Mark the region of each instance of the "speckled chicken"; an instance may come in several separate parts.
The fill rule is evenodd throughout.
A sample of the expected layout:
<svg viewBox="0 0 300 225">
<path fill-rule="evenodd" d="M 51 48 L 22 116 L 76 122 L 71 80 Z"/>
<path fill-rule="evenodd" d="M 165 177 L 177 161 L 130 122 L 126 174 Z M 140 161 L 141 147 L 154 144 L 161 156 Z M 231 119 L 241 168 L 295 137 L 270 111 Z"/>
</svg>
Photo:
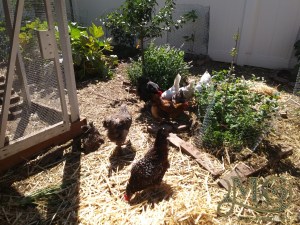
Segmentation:
<svg viewBox="0 0 300 225">
<path fill-rule="evenodd" d="M 103 126 L 107 129 L 107 135 L 109 139 L 113 142 L 115 142 L 118 147 L 121 147 L 122 143 L 123 145 L 129 132 L 130 127 L 132 123 L 132 117 L 127 108 L 125 104 L 122 104 L 118 113 L 115 114 L 106 118 L 103 122 Z"/>
<path fill-rule="evenodd" d="M 168 154 L 169 150 L 167 138 L 169 134 L 165 128 L 160 128 L 157 133 L 156 138 L 154 145 L 145 155 L 145 156 L 134 164 L 131 170 L 131 175 L 128 183 L 126 188 L 126 192 L 123 198 L 127 201 L 129 201 L 134 193 L 145 189 L 152 186 L 160 184 L 162 180 L 165 173 L 170 166 L 168 159 Z"/>
</svg>

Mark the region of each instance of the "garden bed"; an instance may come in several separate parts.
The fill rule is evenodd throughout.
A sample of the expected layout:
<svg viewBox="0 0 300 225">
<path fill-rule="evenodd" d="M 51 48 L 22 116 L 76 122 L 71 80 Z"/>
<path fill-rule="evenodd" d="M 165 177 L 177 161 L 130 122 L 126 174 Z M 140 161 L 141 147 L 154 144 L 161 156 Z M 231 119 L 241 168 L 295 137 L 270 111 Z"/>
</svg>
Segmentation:
<svg viewBox="0 0 300 225">
<path fill-rule="evenodd" d="M 144 103 L 130 89 L 126 75 L 126 63 L 121 63 L 117 68 L 115 77 L 109 81 L 99 81 L 95 80 L 82 82 L 77 85 L 81 116 L 94 123 L 104 137 L 105 143 L 96 151 L 88 154 L 81 151 L 78 145 L 70 142 L 62 146 L 56 147 L 32 160 L 21 167 L 12 170 L 0 177 L 0 224 L 77 224 L 143 224 L 244 224 L 249 223 L 249 219 L 242 219 L 238 216 L 251 215 L 250 222 L 254 224 L 261 224 L 266 222 L 254 217 L 262 215 L 239 206 L 234 207 L 233 214 L 228 217 L 222 217 L 217 215 L 218 204 L 227 193 L 226 189 L 220 188 L 215 178 L 191 157 L 172 146 L 170 151 L 169 158 L 171 166 L 165 175 L 162 185 L 139 193 L 133 198 L 131 204 L 126 203 L 122 198 L 130 174 L 131 162 L 142 157 L 146 150 L 150 149 L 155 137 L 147 131 L 147 127 L 152 124 L 157 125 Z M 275 120 L 271 131 L 264 141 L 293 148 L 293 155 L 282 161 L 263 169 L 257 175 L 265 178 L 277 174 L 286 179 L 290 184 L 294 194 L 291 204 L 283 213 L 279 214 L 285 224 L 294 224 L 299 221 L 300 205 L 300 200 L 297 194 L 300 181 L 300 142 L 299 138 L 300 128 L 300 98 L 291 94 L 291 86 L 279 83 L 271 78 L 277 71 L 250 67 L 236 67 L 237 76 L 243 75 L 247 78 L 254 74 L 260 77 L 264 77 L 269 85 L 276 87 L 281 91 L 280 106 L 280 111 L 287 111 L 287 118 L 282 118 L 279 114 Z M 124 101 L 133 116 L 133 123 L 130 129 L 129 136 L 131 144 L 128 148 L 128 154 L 118 157 L 114 155 L 115 145 L 107 139 L 102 123 L 103 119 L 116 111 Z M 209 72 L 213 70 L 227 69 L 230 65 L 216 62 L 206 62 L 204 65 L 192 68 L 192 72 L 195 77 L 204 73 L 207 68 Z M 184 131 L 177 135 L 187 142 L 192 143 L 192 132 Z M 220 161 L 229 172 L 240 160 L 230 163 L 225 159 Z M 265 153 L 261 149 L 266 145 L 262 145 L 256 153 L 260 160 Z M 109 170 L 113 171 L 109 177 Z"/>
</svg>

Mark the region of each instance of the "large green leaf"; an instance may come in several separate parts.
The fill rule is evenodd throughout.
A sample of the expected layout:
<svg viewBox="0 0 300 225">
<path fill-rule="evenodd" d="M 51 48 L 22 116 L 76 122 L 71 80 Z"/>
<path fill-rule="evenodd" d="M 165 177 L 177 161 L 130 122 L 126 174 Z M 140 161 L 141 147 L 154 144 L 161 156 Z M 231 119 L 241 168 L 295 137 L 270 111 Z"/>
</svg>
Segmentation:
<svg viewBox="0 0 300 225">
<path fill-rule="evenodd" d="M 69 23 L 69 26 L 68 26 L 71 38 L 74 39 L 78 39 L 82 36 L 87 36 L 86 27 L 81 27 L 79 26 L 75 23 Z"/>
<path fill-rule="evenodd" d="M 104 34 L 103 28 L 101 26 L 97 26 L 93 23 L 91 24 L 93 25 L 88 28 L 91 35 L 95 38 L 99 38 L 103 36 Z"/>
</svg>

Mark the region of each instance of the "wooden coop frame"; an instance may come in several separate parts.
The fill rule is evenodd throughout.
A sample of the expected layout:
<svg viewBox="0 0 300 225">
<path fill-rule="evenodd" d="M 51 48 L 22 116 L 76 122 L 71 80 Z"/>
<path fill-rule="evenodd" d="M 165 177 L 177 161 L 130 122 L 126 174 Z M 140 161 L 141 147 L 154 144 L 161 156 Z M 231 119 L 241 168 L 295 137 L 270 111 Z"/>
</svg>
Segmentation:
<svg viewBox="0 0 300 225">
<path fill-rule="evenodd" d="M 60 64 L 57 44 L 55 41 L 55 33 L 54 20 L 51 8 L 51 0 L 43 0 L 45 8 L 46 17 L 48 24 L 48 30 L 39 33 L 39 40 L 42 39 L 40 45 L 44 49 L 40 49 L 43 56 L 54 61 L 54 67 L 56 71 L 58 84 L 58 89 L 61 105 L 63 121 L 50 126 L 36 133 L 20 138 L 8 143 L 6 141 L 6 133 L 13 81 L 14 73 L 22 84 L 21 95 L 27 104 L 36 104 L 31 101 L 26 78 L 26 73 L 19 47 L 19 37 L 25 0 L 17 0 L 14 16 L 10 13 L 11 5 L 10 0 L 2 0 L 7 29 L 9 33 L 10 43 L 10 50 L 5 81 L 0 120 L 0 173 L 23 161 L 27 160 L 42 150 L 51 146 L 61 144 L 81 134 L 81 126 L 86 124 L 86 119 L 80 119 L 75 78 L 71 50 L 70 39 L 68 31 L 65 0 L 53 0 L 55 8 L 55 13 L 57 17 L 57 24 L 59 33 L 59 37 L 62 54 L 65 79 L 65 84 L 69 101 L 69 113 L 66 101 L 63 77 Z M 15 20 L 12 21 L 12 15 Z"/>
</svg>

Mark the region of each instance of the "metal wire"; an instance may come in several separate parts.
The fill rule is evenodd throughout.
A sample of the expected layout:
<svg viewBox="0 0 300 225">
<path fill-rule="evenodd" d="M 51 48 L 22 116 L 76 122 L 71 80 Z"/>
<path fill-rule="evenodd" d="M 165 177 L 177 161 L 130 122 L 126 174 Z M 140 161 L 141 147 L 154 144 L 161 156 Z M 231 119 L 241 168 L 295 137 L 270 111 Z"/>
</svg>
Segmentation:
<svg viewBox="0 0 300 225">
<path fill-rule="evenodd" d="M 41 47 L 38 38 L 38 30 L 47 28 L 47 24 L 46 27 L 37 27 L 33 29 L 21 30 L 21 39 L 24 34 L 28 35 L 23 37 L 24 40 L 20 42 L 20 47 L 21 57 L 25 67 L 25 77 L 28 84 L 29 96 L 31 103 L 26 102 L 22 93 L 24 86 L 20 79 L 20 74 L 15 74 L 12 92 L 12 98 L 10 108 L 8 125 L 6 133 L 10 140 L 15 140 L 41 131 L 53 125 L 63 121 L 63 117 L 59 92 L 57 76 L 53 59 L 44 59 L 41 52 Z M 30 0 L 26 2 L 22 19 L 22 26 L 23 28 L 36 22 L 41 23 L 45 22 L 47 17 L 44 2 L 42 1 Z M 0 63 L 6 66 L 9 52 L 9 41 L 7 33 L 0 30 Z M 5 66 L 0 72 L 0 92 L 1 94 L 1 84 L 5 84 L 1 80 L 5 79 L 7 69 Z M 11 0 L 11 6 L 10 13 L 12 20 L 14 17 L 15 1 Z M 57 21 L 53 2 L 51 1 L 52 12 L 54 16 L 54 20 Z M 60 41 L 56 40 L 58 47 Z M 0 94 L 0 103 L 2 99 Z M 60 53 L 62 51 L 58 49 Z M 63 66 L 61 66 L 63 71 Z M 4 21 L 2 16 L 3 23 Z"/>
<path fill-rule="evenodd" d="M 293 90 L 293 94 L 299 96 L 300 96 L 300 65 L 298 71 L 298 72 L 295 85 Z"/>
</svg>

